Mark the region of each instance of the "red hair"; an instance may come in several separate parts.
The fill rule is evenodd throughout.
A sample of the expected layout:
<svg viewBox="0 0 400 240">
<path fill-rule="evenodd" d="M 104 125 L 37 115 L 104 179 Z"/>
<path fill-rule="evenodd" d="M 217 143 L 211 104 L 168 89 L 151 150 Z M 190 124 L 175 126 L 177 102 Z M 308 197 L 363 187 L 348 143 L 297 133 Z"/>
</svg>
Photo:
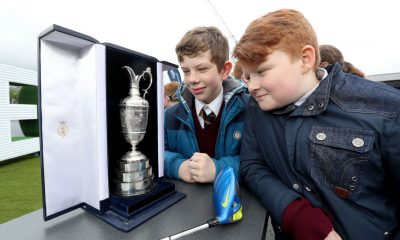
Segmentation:
<svg viewBox="0 0 400 240">
<path fill-rule="evenodd" d="M 319 64 L 319 52 L 317 36 L 312 26 L 301 13 L 295 10 L 287 9 L 284 9 L 269 13 L 253 21 L 247 28 L 245 32 L 235 47 L 232 55 L 237 58 L 239 61 L 249 65 L 257 65 L 267 60 L 268 55 L 273 51 L 278 49 L 284 51 L 289 54 L 292 60 L 297 59 L 302 57 L 302 48 L 306 45 L 311 45 L 315 50 L 316 60 L 314 66 L 315 70 Z"/>
</svg>

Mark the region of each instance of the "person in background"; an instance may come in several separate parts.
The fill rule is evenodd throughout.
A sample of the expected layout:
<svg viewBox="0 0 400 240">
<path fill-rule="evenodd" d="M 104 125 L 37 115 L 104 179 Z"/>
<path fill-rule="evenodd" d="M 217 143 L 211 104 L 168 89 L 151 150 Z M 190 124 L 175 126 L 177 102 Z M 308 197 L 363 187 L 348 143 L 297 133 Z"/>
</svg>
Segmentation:
<svg viewBox="0 0 400 240">
<path fill-rule="evenodd" d="M 241 65 L 244 79 L 252 96 L 248 105 L 243 133 L 241 153 L 241 173 L 244 181 L 260 199 L 272 217 L 276 239 L 305 239 L 309 240 L 326 239 L 372 239 L 376 240 L 393 239 L 400 239 L 399 227 L 400 219 L 400 147 L 400 92 L 394 88 L 368 80 L 359 81 L 359 77 L 343 73 L 340 63 L 331 64 L 325 69 L 319 67 L 319 49 L 317 37 L 311 25 L 301 13 L 295 10 L 283 9 L 268 14 L 253 21 L 248 27 L 233 51 L 233 57 L 237 58 Z"/>
<path fill-rule="evenodd" d="M 344 71 L 346 71 L 343 54 L 341 52 L 339 49 L 332 45 L 327 45 L 326 43 L 325 45 L 321 45 L 319 46 L 320 58 L 320 67 L 325 68 L 332 64 L 336 62 L 339 63 L 343 70 Z"/>
<path fill-rule="evenodd" d="M 233 77 L 236 79 L 242 79 L 242 77 L 243 73 L 241 68 L 240 63 L 237 62 L 234 67 L 233 70 Z"/>
<path fill-rule="evenodd" d="M 339 49 L 332 45 L 328 45 L 324 44 L 326 45 L 320 45 L 319 47 L 321 59 L 320 62 L 320 67 L 325 68 L 326 68 L 331 64 L 335 63 L 335 62 L 339 63 L 345 73 L 348 73 L 353 74 L 359 76 L 363 78 L 365 77 L 364 73 L 349 62 L 345 61 L 343 55 Z"/>
<path fill-rule="evenodd" d="M 365 77 L 364 71 L 363 73 L 360 69 L 357 68 L 352 64 L 350 62 L 344 61 L 344 65 L 346 70 L 346 73 L 348 73 L 356 75 L 363 78 Z"/>
<path fill-rule="evenodd" d="M 180 85 L 177 81 L 173 81 L 164 85 L 164 108 L 170 107 L 171 106 L 175 104 L 179 101 L 176 94 Z"/>
<path fill-rule="evenodd" d="M 233 65 L 229 60 L 229 47 L 227 39 L 217 27 L 196 27 L 185 34 L 177 45 L 175 49 L 182 72 L 185 84 L 182 90 L 178 92 L 179 103 L 165 110 L 165 119 L 164 136 L 165 141 L 164 172 L 166 176 L 178 179 L 191 183 L 198 182 L 202 183 L 213 182 L 217 174 L 226 166 L 231 166 L 239 177 L 239 153 L 241 141 L 245 107 L 250 96 L 246 93 L 246 87 L 242 82 L 228 78 Z"/>
</svg>

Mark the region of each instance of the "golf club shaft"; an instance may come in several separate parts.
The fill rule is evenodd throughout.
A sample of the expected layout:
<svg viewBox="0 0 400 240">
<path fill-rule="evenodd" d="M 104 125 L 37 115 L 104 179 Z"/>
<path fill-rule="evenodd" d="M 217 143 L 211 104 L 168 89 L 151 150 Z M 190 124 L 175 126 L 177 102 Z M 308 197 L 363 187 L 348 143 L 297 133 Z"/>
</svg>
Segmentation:
<svg viewBox="0 0 400 240">
<path fill-rule="evenodd" d="M 196 232 L 204 229 L 209 228 L 209 224 L 207 222 L 206 224 L 200 225 L 200 226 L 189 229 L 177 234 L 161 239 L 162 240 L 173 240 L 178 239 L 180 238 Z"/>
</svg>

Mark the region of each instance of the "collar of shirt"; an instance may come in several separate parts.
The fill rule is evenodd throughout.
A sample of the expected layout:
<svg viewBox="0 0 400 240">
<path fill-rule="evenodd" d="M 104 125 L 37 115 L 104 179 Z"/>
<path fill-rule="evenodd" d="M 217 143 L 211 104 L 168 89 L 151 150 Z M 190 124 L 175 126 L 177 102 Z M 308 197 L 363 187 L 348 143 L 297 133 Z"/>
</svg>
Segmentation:
<svg viewBox="0 0 400 240">
<path fill-rule="evenodd" d="M 318 83 L 313 89 L 308 92 L 293 105 L 297 106 L 300 106 L 315 90 L 319 85 Z M 328 76 L 328 72 L 324 68 L 320 68 L 316 70 L 319 71 L 324 74 L 323 75 L 321 79 L 319 79 L 320 81 L 324 79 Z"/>
<path fill-rule="evenodd" d="M 207 105 L 207 108 L 205 108 L 206 113 L 209 114 L 212 110 L 216 116 L 217 116 L 220 110 L 223 100 L 223 91 L 221 88 L 221 92 L 219 94 L 211 103 L 207 104 L 197 99 L 195 99 L 195 103 L 196 113 L 198 117 L 202 108 L 206 105 Z"/>
<path fill-rule="evenodd" d="M 219 94 L 211 103 L 207 104 L 195 98 L 195 102 L 196 114 L 200 123 L 200 124 L 204 129 L 204 121 L 202 117 L 200 117 L 200 113 L 201 109 L 205 106 L 207 106 L 205 109 L 206 113 L 209 114 L 210 114 L 212 110 L 216 116 L 218 116 L 223 100 L 223 89 L 221 89 L 221 91 Z"/>
</svg>

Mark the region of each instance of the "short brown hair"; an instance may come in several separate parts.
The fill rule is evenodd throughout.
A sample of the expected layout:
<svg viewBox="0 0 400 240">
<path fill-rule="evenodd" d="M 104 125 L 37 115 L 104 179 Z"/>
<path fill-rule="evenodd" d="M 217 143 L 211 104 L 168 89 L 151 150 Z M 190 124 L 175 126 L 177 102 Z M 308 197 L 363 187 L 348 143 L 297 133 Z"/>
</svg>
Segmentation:
<svg viewBox="0 0 400 240">
<path fill-rule="evenodd" d="M 301 13 L 295 10 L 287 9 L 282 9 L 277 11 L 269 13 L 253 21 L 247 28 L 245 32 L 237 44 L 234 49 L 233 56 L 239 59 L 239 61 L 250 65 L 257 65 L 267 60 L 268 55 L 277 49 L 282 50 L 289 54 L 293 60 L 302 57 L 302 48 L 306 45 L 311 45 L 315 50 L 315 55 L 316 59 L 314 67 L 316 69 L 319 64 L 319 53 L 317 36 L 312 26 Z"/>
<path fill-rule="evenodd" d="M 321 63 L 326 62 L 329 64 L 331 64 L 337 62 L 340 64 L 344 71 L 346 70 L 345 67 L 344 59 L 343 55 L 339 49 L 332 45 L 320 45 L 320 48 L 319 46 L 320 53 Z"/>
<path fill-rule="evenodd" d="M 171 101 L 176 102 L 178 101 L 178 98 L 176 97 L 176 93 L 180 85 L 178 82 L 174 81 L 173 81 L 164 85 L 164 96 L 166 96 L 170 97 Z"/>
<path fill-rule="evenodd" d="M 211 56 L 211 62 L 217 65 L 218 70 L 222 70 L 225 62 L 229 60 L 229 44 L 227 39 L 218 28 L 210 26 L 212 27 L 197 27 L 189 31 L 185 34 L 177 45 L 175 49 L 179 62 L 182 62 L 184 56 L 195 57 L 200 53 L 210 50 Z"/>
</svg>

